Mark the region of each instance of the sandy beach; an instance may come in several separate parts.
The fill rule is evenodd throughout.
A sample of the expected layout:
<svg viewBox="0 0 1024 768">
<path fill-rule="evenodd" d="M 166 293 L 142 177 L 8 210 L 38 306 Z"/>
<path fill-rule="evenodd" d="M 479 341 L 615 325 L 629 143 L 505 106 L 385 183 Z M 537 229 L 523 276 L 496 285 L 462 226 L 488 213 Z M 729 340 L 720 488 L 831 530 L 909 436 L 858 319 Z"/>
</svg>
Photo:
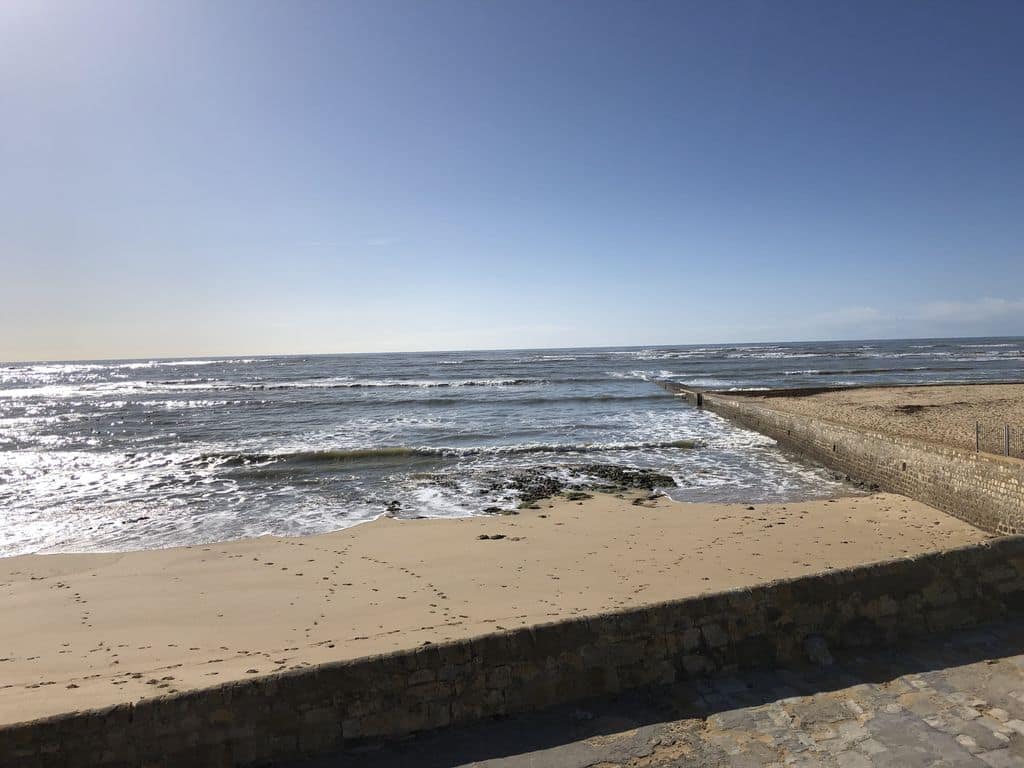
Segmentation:
<svg viewBox="0 0 1024 768">
<path fill-rule="evenodd" d="M 670 499 L 598 495 L 581 502 L 560 498 L 514 515 L 443 520 L 380 520 L 337 533 L 299 538 L 263 538 L 224 544 L 116 554 L 22 556 L 0 560 L 0 592 L 6 620 L 0 628 L 0 722 L 24 721 L 61 712 L 126 702 L 327 661 L 345 659 L 561 618 L 693 595 L 982 541 L 985 533 L 919 503 L 894 495 L 880 494 L 823 501 L 756 506 L 673 503 Z"/>
<path fill-rule="evenodd" d="M 772 408 L 880 432 L 919 439 L 971 450 L 975 449 L 975 423 L 980 422 L 983 429 L 983 450 L 999 451 L 1003 424 L 1008 423 L 1017 428 L 1024 428 L 1024 384 L 973 384 L 959 385 L 855 388 L 799 397 L 783 397 L 757 398 Z"/>
</svg>

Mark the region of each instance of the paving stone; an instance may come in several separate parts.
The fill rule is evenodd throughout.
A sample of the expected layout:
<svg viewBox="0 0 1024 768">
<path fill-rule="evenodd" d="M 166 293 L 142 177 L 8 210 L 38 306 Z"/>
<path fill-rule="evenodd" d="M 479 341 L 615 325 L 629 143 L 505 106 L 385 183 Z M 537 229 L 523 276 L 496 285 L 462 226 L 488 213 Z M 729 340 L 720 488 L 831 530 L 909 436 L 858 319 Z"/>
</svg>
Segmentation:
<svg viewBox="0 0 1024 768">
<path fill-rule="evenodd" d="M 808 724 L 823 723 L 834 723 L 849 718 L 850 714 L 842 702 L 833 698 L 820 697 L 802 698 L 788 708 L 793 717 L 798 718 L 805 728 Z"/>
<path fill-rule="evenodd" d="M 971 737 L 973 741 L 979 745 L 980 749 L 985 750 L 1001 749 L 1006 746 L 1009 741 L 1009 737 L 1003 733 L 993 730 L 985 726 L 980 719 L 965 724 L 959 733 Z"/>
<path fill-rule="evenodd" d="M 708 726 L 717 730 L 736 729 L 750 730 L 754 728 L 755 724 L 755 719 L 751 710 L 745 709 L 736 709 L 717 713 L 710 716 L 707 719 Z"/>
<path fill-rule="evenodd" d="M 838 738 L 832 738 L 830 739 L 816 739 L 814 745 L 808 749 L 817 754 L 835 754 L 847 748 L 849 744 Z"/>
<path fill-rule="evenodd" d="M 789 756 L 784 761 L 784 765 L 788 768 L 820 768 L 821 763 L 814 759 L 802 756 Z"/>
<path fill-rule="evenodd" d="M 766 713 L 774 725 L 778 727 L 786 726 L 787 727 L 791 725 L 793 721 L 792 716 L 779 705 L 775 704 L 771 704 L 764 708 Z"/>
<path fill-rule="evenodd" d="M 887 751 L 887 747 L 877 740 L 872 737 L 858 743 L 857 748 L 864 753 L 868 755 L 875 755 Z"/>
<path fill-rule="evenodd" d="M 734 755 L 730 755 L 728 765 L 732 768 L 763 768 L 765 766 L 777 761 L 778 756 L 776 752 L 765 745 L 753 741 L 744 752 Z"/>
<path fill-rule="evenodd" d="M 965 734 L 956 735 L 956 742 L 972 753 L 976 753 L 981 751 L 981 749 L 973 738 Z"/>
<path fill-rule="evenodd" d="M 976 723 L 994 732 L 1007 733 L 1011 731 L 1005 725 L 1006 720 L 1004 719 L 998 720 L 987 714 L 975 720 Z M 989 713 L 993 712 L 998 710 L 988 710 Z"/>
<path fill-rule="evenodd" d="M 867 738 L 868 732 L 864 725 L 857 721 L 848 721 L 838 723 L 837 727 L 840 738 L 844 741 L 849 742 L 855 742 Z"/>
<path fill-rule="evenodd" d="M 872 768 L 872 764 L 868 757 L 858 752 L 848 752 L 839 753 L 835 758 L 839 768 Z"/>
<path fill-rule="evenodd" d="M 1003 749 L 979 754 L 978 756 L 983 763 L 994 768 L 1024 768 L 1024 758 L 1012 755 L 1008 749 Z"/>
</svg>

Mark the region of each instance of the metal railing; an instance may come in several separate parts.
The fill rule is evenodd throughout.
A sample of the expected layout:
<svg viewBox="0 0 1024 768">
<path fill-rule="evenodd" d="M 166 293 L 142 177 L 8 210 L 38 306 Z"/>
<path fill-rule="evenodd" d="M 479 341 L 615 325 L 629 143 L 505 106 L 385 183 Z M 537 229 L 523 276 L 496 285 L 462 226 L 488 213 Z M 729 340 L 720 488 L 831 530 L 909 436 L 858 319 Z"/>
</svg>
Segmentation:
<svg viewBox="0 0 1024 768">
<path fill-rule="evenodd" d="M 974 443 L 976 451 L 1008 456 L 1019 458 L 1024 458 L 1024 428 L 1008 424 L 1001 424 L 976 422 L 974 429 Z"/>
</svg>

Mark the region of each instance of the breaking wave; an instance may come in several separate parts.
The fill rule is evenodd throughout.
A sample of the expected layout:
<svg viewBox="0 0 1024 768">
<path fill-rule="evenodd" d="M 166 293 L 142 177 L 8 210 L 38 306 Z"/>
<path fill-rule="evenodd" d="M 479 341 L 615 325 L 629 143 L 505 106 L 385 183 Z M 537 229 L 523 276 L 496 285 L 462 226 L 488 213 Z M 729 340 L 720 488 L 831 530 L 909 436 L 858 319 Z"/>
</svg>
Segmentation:
<svg viewBox="0 0 1024 768">
<path fill-rule="evenodd" d="M 629 443 L 539 444 L 479 447 L 407 447 L 403 446 L 303 451 L 276 453 L 239 453 L 205 454 L 196 460 L 225 466 L 247 466 L 279 463 L 300 464 L 348 463 L 423 457 L 456 458 L 484 455 L 504 455 L 550 453 L 594 453 L 622 451 L 662 449 L 692 449 L 700 447 L 700 441 L 685 439 L 684 440 Z"/>
</svg>

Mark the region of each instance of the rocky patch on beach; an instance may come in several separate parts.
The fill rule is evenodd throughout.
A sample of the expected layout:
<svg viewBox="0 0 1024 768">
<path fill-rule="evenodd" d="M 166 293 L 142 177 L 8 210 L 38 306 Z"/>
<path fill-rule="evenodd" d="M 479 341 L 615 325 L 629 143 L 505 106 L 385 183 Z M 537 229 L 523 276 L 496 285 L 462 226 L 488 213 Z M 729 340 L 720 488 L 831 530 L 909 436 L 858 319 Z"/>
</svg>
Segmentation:
<svg viewBox="0 0 1024 768">
<path fill-rule="evenodd" d="M 632 490 L 653 490 L 658 487 L 675 487 L 676 483 L 672 477 L 652 470 L 603 464 L 587 464 L 565 467 L 541 466 L 518 471 L 496 484 L 493 490 L 504 488 L 513 490 L 520 503 L 527 504 L 568 491 L 582 492 L 586 491 L 621 492 Z"/>
<path fill-rule="evenodd" d="M 623 492 L 639 490 L 652 491 L 660 487 L 674 487 L 678 484 L 671 476 L 648 469 L 601 464 L 586 464 L 571 466 L 539 466 L 518 470 L 492 479 L 479 493 L 492 499 L 497 499 L 507 505 L 530 507 L 540 500 L 562 494 L 574 494 L 581 498 L 588 497 L 587 491 L 606 492 Z M 508 507 L 491 503 L 480 510 L 489 514 L 509 513 Z"/>
<path fill-rule="evenodd" d="M 539 465 L 527 468 L 507 470 L 495 470 L 483 476 L 477 475 L 467 484 L 467 478 L 459 478 L 444 474 L 422 474 L 419 481 L 427 485 L 480 498 L 478 512 L 493 515 L 515 515 L 517 509 L 534 508 L 540 500 L 562 495 L 578 501 L 589 497 L 589 492 L 620 493 L 635 491 L 653 492 L 660 488 L 677 487 L 678 484 L 672 476 L 648 469 L 610 464 L 590 463 L 575 465 Z M 392 500 L 386 504 L 388 515 L 409 517 L 409 511 L 398 500 Z"/>
<path fill-rule="evenodd" d="M 580 475 L 599 479 L 607 482 L 612 487 L 595 487 L 594 490 L 627 490 L 636 489 L 653 490 L 658 487 L 675 487 L 677 482 L 670 476 L 653 470 L 600 464 L 589 464 L 578 468 L 576 472 Z"/>
</svg>

